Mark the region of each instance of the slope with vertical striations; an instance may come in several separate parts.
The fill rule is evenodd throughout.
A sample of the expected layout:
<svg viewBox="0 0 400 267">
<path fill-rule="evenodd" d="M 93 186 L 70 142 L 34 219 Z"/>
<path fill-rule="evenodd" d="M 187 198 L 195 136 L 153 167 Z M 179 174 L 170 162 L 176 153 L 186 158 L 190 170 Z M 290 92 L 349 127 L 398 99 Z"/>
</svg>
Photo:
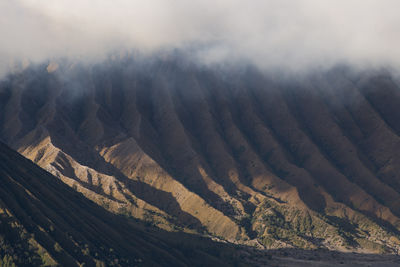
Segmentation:
<svg viewBox="0 0 400 267">
<path fill-rule="evenodd" d="M 54 72 L 46 72 L 46 66 L 30 68 L 19 74 L 11 76 L 0 84 L 0 137 L 12 147 L 87 197 L 113 212 L 141 219 L 165 229 L 205 234 L 244 244 L 259 244 L 270 248 L 283 247 L 315 248 L 320 247 L 349 251 L 398 253 L 400 246 L 400 189 L 399 180 L 400 158 L 398 154 L 400 144 L 399 129 L 400 89 L 390 74 L 382 71 L 351 74 L 342 68 L 301 78 L 281 79 L 263 74 L 252 68 L 228 71 L 197 67 L 177 60 L 166 59 L 148 63 L 121 60 L 91 67 L 63 64 Z"/>
<path fill-rule="evenodd" d="M 231 266 L 235 263 L 240 265 L 243 260 L 239 258 L 240 252 L 230 246 L 221 243 L 217 244 L 209 240 L 182 233 L 170 233 L 143 225 L 130 219 L 115 215 L 105 210 L 64 184 L 56 178 L 6 146 L 0 142 L 0 259 L 9 254 L 9 259 L 18 266 L 173 266 Z"/>
</svg>

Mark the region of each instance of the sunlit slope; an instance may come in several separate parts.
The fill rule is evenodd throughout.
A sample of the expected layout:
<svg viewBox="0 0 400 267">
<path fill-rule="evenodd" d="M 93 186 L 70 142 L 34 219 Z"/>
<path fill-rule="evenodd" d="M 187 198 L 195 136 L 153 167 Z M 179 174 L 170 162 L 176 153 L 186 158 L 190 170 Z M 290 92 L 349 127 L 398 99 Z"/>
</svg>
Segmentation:
<svg viewBox="0 0 400 267">
<path fill-rule="evenodd" d="M 0 250 L 1 260 L 6 255 L 18 266 L 83 266 L 150 266 L 230 266 L 234 264 L 241 264 L 243 257 L 239 258 L 240 252 L 223 244 L 218 244 L 205 239 L 179 233 L 168 233 L 139 223 L 130 219 L 115 215 L 105 210 L 64 184 L 59 180 L 37 166 L 17 153 L 0 143 Z"/>
<path fill-rule="evenodd" d="M 5 142 L 92 200 L 113 212 L 141 219 L 167 230 L 179 230 L 210 235 L 235 242 L 276 247 L 326 248 L 368 252 L 397 252 L 400 246 L 398 235 L 400 228 L 400 136 L 400 89 L 389 73 L 382 71 L 354 73 L 342 68 L 305 77 L 285 79 L 278 75 L 265 75 L 252 68 L 237 70 L 219 70 L 178 63 L 173 59 L 150 63 L 114 62 L 89 68 L 76 65 L 61 65 L 56 71 L 49 73 L 45 65 L 28 69 L 9 78 L 0 85 L 0 135 Z"/>
</svg>

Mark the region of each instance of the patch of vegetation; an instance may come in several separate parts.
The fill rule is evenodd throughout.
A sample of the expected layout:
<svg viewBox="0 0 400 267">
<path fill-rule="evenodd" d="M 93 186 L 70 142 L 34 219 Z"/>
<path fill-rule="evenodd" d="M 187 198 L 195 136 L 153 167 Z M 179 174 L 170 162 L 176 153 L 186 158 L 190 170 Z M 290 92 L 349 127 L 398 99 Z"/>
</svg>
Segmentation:
<svg viewBox="0 0 400 267">
<path fill-rule="evenodd" d="M 242 217 L 243 218 L 239 221 L 239 225 L 243 227 L 244 228 L 246 232 L 249 237 L 249 238 L 253 239 L 257 237 L 257 233 L 256 232 L 252 230 L 252 217 L 248 214 L 246 214 L 246 215 Z"/>
<path fill-rule="evenodd" d="M 13 220 L 4 216 L 3 218 L 0 218 L 0 266 L 18 266 L 22 265 L 35 266 L 42 266 L 47 262 L 41 257 L 44 255 L 40 248 L 30 241 L 32 236 L 28 233 Z M 10 226 L 13 222 L 15 226 Z"/>
<path fill-rule="evenodd" d="M 16 266 L 13 260 L 12 256 L 11 256 L 7 254 L 2 258 L 0 258 L 0 267 L 14 267 Z"/>
<path fill-rule="evenodd" d="M 377 253 L 387 253 L 389 252 L 386 247 L 381 244 L 379 244 L 375 242 L 365 239 L 357 239 L 356 242 L 362 247 L 369 250 L 374 251 Z"/>
</svg>

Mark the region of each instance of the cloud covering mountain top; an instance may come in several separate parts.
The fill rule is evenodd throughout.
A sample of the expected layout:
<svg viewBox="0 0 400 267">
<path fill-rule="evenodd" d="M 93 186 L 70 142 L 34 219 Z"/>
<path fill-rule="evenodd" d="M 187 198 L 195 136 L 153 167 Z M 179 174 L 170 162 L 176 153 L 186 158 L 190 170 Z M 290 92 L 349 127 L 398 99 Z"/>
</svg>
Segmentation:
<svg viewBox="0 0 400 267">
<path fill-rule="evenodd" d="M 192 1 L 176 0 L 150 0 L 146 1 L 130 0 L 51 0 L 2 0 L 0 4 L 0 32 L 2 39 L 0 46 L 0 61 L 7 62 L 11 59 L 28 59 L 32 61 L 39 61 L 57 57 L 76 57 L 88 59 L 97 59 L 112 51 L 116 51 L 120 49 L 135 50 L 149 53 L 163 49 L 185 48 L 195 46 L 202 47 L 196 50 L 196 56 L 204 62 L 218 62 L 226 60 L 242 60 L 249 61 L 262 67 L 275 68 L 302 69 L 312 67 L 331 66 L 338 63 L 361 65 L 400 65 L 400 17 L 398 13 L 400 2 L 395 0 L 341 0 L 337 1 L 325 0 L 256 0 L 252 1 L 226 0 L 196 0 Z"/>
</svg>

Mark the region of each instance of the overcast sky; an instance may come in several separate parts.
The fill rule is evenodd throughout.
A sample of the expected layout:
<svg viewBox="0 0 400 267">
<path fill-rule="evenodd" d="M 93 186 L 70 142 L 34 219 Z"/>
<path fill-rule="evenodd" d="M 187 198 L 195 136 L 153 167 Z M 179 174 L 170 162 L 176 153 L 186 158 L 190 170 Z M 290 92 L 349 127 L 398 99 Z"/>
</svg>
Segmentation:
<svg viewBox="0 0 400 267">
<path fill-rule="evenodd" d="M 241 59 L 248 60 L 262 67 L 304 68 L 326 66 L 338 63 L 390 65 L 400 65 L 400 0 L 255 0 L 251 1 L 227 0 L 23 0 L 0 0 L 0 64 L 5 65 L 11 59 L 28 59 L 36 62 L 58 57 L 79 57 L 83 59 L 99 59 L 107 53 L 121 49 L 134 49 L 150 53 L 160 49 L 183 48 L 195 45 L 203 47 L 196 56 L 205 62 L 219 62 L 224 60 Z"/>
</svg>

